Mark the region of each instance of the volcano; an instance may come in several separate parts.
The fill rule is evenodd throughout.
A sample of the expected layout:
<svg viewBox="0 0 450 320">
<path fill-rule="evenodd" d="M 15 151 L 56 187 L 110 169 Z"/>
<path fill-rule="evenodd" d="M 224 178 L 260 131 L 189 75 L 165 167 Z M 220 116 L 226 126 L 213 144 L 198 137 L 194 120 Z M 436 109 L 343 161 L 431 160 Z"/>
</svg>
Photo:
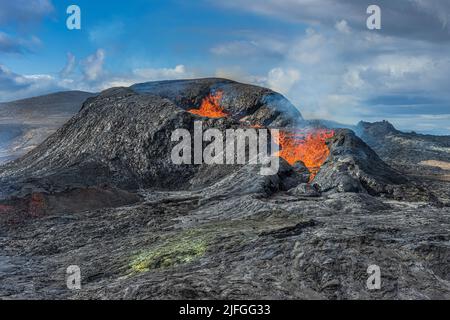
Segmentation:
<svg viewBox="0 0 450 320">
<path fill-rule="evenodd" d="M 165 299 L 178 298 L 241 299 L 251 297 L 257 299 L 293 299 L 394 298 L 449 297 L 448 234 L 450 212 L 446 203 L 444 182 L 432 190 L 427 182 L 405 173 L 381 157 L 350 129 L 312 127 L 303 119 L 299 110 L 280 94 L 266 88 L 243 84 L 225 79 L 202 79 L 148 82 L 120 88 L 111 88 L 85 100 L 77 114 L 41 144 L 23 157 L 0 167 L 0 279 L 0 296 L 11 298 L 62 298 Z M 260 175 L 260 165 L 174 165 L 170 156 L 174 144 L 170 137 L 175 129 L 184 129 L 192 133 L 195 121 L 202 121 L 205 129 L 212 128 L 221 130 L 258 128 L 278 130 L 280 168 L 276 174 L 269 176 Z M 364 288 L 367 266 L 376 262 L 384 272 L 383 288 L 375 293 Z M 83 290 L 76 293 L 65 288 L 65 267 L 78 264 L 83 273 Z"/>
</svg>

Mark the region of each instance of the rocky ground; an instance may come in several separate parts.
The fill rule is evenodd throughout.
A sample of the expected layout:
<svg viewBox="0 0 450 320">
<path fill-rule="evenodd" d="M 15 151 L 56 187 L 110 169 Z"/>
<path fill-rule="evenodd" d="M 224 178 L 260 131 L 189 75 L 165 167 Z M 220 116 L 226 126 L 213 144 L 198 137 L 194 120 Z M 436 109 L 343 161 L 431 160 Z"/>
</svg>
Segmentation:
<svg viewBox="0 0 450 320">
<path fill-rule="evenodd" d="M 8 299 L 29 298 L 60 299 L 171 299 L 175 298 L 228 299 L 450 299 L 449 243 L 450 239 L 450 209 L 433 207 L 425 203 L 400 202 L 351 193 L 309 198 L 280 193 L 267 198 L 256 194 L 217 200 L 211 200 L 202 193 L 146 191 L 144 202 L 137 205 L 77 213 L 70 215 L 52 215 L 15 224 L 1 224 L 0 277 L 1 297 Z M 68 265 L 79 265 L 82 272 L 82 291 L 71 291 L 66 288 L 65 272 Z M 382 273 L 382 286 L 380 291 L 370 291 L 366 288 L 367 267 L 373 264 L 379 265 Z"/>
<path fill-rule="evenodd" d="M 175 128 L 191 125 L 198 117 L 184 111 L 213 90 L 224 90 L 224 110 L 232 116 L 226 119 L 208 119 L 207 126 L 225 128 L 260 123 L 268 127 L 289 127 L 302 125 L 301 115 L 281 96 L 267 89 L 243 85 L 220 79 L 150 83 L 107 91 L 83 104 L 82 111 L 51 137 L 25 157 L 0 168 L 0 297 L 4 299 L 310 299 L 450 299 L 450 183 L 431 175 L 418 175 L 390 164 L 391 158 L 379 157 L 372 141 L 367 139 L 369 146 L 350 131 L 337 129 L 334 137 L 328 141 L 330 155 L 312 183 L 308 183 L 309 177 L 299 173 L 300 163 L 293 167 L 283 160 L 277 176 L 260 176 L 256 166 L 212 166 L 176 167 L 167 160 L 169 133 Z M 72 291 L 66 288 L 66 267 L 78 264 L 82 277 L 82 290 Z M 367 289 L 367 267 L 377 264 L 381 269 L 381 289 L 373 291 Z M 439 156 L 421 160 L 448 161 L 450 157 L 441 151 Z"/>
</svg>

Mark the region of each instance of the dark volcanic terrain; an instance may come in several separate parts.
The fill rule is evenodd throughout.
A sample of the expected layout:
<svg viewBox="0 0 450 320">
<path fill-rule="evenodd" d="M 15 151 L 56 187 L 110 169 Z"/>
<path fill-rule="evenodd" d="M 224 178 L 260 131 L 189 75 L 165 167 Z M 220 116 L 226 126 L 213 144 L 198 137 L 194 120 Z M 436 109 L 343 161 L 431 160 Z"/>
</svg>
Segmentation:
<svg viewBox="0 0 450 320">
<path fill-rule="evenodd" d="M 450 183 L 433 175 L 450 161 L 448 139 L 401 133 L 386 123 L 358 125 L 357 135 L 348 129 L 337 129 L 323 142 L 329 152 L 315 177 L 304 162 L 298 161 L 293 165 L 281 158 L 278 174 L 271 176 L 259 176 L 259 165 L 174 165 L 170 158 L 172 148 L 171 133 L 180 127 L 192 131 L 194 121 L 204 120 L 204 128 L 241 128 L 260 127 L 284 130 L 309 130 L 299 111 L 281 95 L 270 90 L 222 79 L 201 79 L 197 80 L 153 82 L 135 85 L 129 88 L 112 88 L 86 100 L 77 114 L 41 144 L 23 157 L 0 167 L 0 297 L 6 299 L 104 299 L 399 299 L 450 299 Z M 78 264 L 82 274 L 82 290 L 72 291 L 66 288 L 66 267 Z M 219 100 L 223 118 L 202 117 L 191 110 L 201 110 L 204 102 Z M 366 283 L 370 264 L 381 267 L 381 290 L 368 290 Z M 419 163 L 432 171 L 421 175 L 414 169 Z"/>
</svg>

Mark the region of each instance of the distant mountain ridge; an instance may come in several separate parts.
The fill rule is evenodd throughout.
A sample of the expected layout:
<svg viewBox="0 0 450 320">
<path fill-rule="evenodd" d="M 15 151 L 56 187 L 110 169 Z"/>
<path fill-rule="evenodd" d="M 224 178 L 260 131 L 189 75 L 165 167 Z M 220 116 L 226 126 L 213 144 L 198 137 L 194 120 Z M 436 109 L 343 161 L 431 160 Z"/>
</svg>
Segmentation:
<svg viewBox="0 0 450 320">
<path fill-rule="evenodd" d="M 356 128 L 356 132 L 360 138 L 368 144 L 381 158 L 392 166 L 406 172 L 417 174 L 423 174 L 428 168 L 421 165 L 423 162 L 432 161 L 438 161 L 450 163 L 450 136 L 439 136 L 419 134 L 413 132 L 407 133 L 397 130 L 392 124 L 386 121 L 372 123 L 360 122 Z"/>
<path fill-rule="evenodd" d="M 34 97 L 8 102 L 0 103 L 0 121 L 3 122 L 7 119 L 12 122 L 18 121 L 25 122 L 34 122 L 44 120 L 49 117 L 64 117 L 71 116 L 77 112 L 78 112 L 81 105 L 86 99 L 95 95 L 94 93 L 79 91 L 64 91 L 41 96 Z"/>
<path fill-rule="evenodd" d="M 19 157 L 25 154 L 41 143 L 74 115 L 78 112 L 82 104 L 86 99 L 95 95 L 93 93 L 78 91 L 66 91 L 9 102 L 0 103 L 0 164 Z"/>
</svg>

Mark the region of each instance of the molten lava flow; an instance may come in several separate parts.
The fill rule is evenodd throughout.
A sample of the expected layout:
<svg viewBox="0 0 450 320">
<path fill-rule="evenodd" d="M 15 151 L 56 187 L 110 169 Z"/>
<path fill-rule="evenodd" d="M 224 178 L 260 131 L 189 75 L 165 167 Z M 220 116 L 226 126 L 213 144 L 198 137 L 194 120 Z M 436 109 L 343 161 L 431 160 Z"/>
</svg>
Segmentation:
<svg viewBox="0 0 450 320">
<path fill-rule="evenodd" d="M 312 182 L 323 164 L 328 158 L 330 151 L 326 143 L 326 140 L 332 138 L 334 135 L 334 131 L 323 129 L 313 129 L 305 132 L 300 130 L 290 131 L 280 131 L 279 136 L 279 142 L 280 150 L 277 155 L 286 160 L 289 164 L 293 165 L 298 161 L 302 161 L 310 172 L 310 182 Z"/>
<path fill-rule="evenodd" d="M 204 117 L 213 118 L 222 118 L 228 116 L 228 115 L 223 109 L 220 105 L 220 101 L 223 96 L 223 92 L 218 90 L 215 94 L 211 94 L 204 98 L 199 109 L 192 109 L 188 110 L 188 112 L 199 115 Z"/>
</svg>

